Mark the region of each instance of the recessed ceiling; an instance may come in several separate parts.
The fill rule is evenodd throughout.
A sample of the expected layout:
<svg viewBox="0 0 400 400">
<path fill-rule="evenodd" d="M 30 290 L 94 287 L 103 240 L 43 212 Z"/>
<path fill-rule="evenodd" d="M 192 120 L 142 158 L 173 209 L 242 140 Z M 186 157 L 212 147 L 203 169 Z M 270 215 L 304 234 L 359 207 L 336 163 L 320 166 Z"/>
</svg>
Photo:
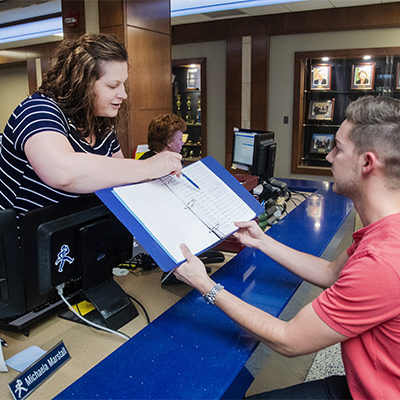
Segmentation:
<svg viewBox="0 0 400 400">
<path fill-rule="evenodd" d="M 171 24 L 175 25 L 224 19 L 273 14 L 304 11 L 340 7 L 346 7 L 368 5 L 395 2 L 400 0 L 287 0 L 171 0 Z M 0 24 L 32 17 L 31 13 L 37 8 L 43 10 L 44 3 L 58 3 L 61 8 L 61 0 L 0 0 Z"/>
<path fill-rule="evenodd" d="M 217 1 L 209 0 L 171 0 L 171 21 L 172 25 L 184 24 L 209 21 L 223 19 L 283 13 L 294 12 L 343 7 L 360 6 L 396 2 L 399 0 L 301 0 L 228 0 L 221 0 Z M 233 10 L 230 14 L 226 10 Z"/>
</svg>

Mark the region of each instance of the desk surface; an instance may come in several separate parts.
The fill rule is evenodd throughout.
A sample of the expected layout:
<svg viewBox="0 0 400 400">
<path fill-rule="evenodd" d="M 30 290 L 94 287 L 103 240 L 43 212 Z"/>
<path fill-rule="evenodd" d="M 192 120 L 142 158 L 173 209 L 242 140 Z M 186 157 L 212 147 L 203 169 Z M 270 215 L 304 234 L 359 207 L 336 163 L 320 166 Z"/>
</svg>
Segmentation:
<svg viewBox="0 0 400 400">
<path fill-rule="evenodd" d="M 143 293 L 138 300 L 145 304 L 153 294 L 157 297 L 155 310 L 149 308 L 150 318 L 160 315 L 146 327 L 142 315 L 121 329 L 133 338 L 121 345 L 121 338 L 55 318 L 33 330 L 29 338 L 18 337 L 14 334 L 9 335 L 10 346 L 24 342 L 24 348 L 35 344 L 47 350 L 62 339 L 73 358 L 68 363 L 30 397 L 33 398 L 51 398 L 65 388 L 56 398 L 61 399 L 116 398 L 142 399 L 146 398 L 161 399 L 212 399 L 242 397 L 253 379 L 246 367 L 246 363 L 259 342 L 246 334 L 217 308 L 206 304 L 200 294 L 184 285 L 160 289 L 159 274 L 153 282 L 154 287 L 138 288 L 140 281 L 120 279 L 121 286 L 131 295 L 137 290 Z M 269 235 L 292 247 L 297 248 L 317 256 L 321 255 L 332 240 L 352 209 L 351 201 L 332 192 L 330 183 L 307 182 L 290 180 L 289 187 L 299 190 L 317 191 L 313 195 L 268 231 Z M 246 301 L 276 316 L 280 314 L 301 283 L 301 279 L 290 273 L 261 253 L 252 249 L 245 249 L 212 274 L 214 280 L 224 285 L 229 291 Z M 6 375 L 7 382 L 14 378 L 8 374 L 1 374 L 2 383 Z M 3 382 L 0 394 L 5 394 Z M 4 399 L 12 397 L 8 394 Z"/>
</svg>

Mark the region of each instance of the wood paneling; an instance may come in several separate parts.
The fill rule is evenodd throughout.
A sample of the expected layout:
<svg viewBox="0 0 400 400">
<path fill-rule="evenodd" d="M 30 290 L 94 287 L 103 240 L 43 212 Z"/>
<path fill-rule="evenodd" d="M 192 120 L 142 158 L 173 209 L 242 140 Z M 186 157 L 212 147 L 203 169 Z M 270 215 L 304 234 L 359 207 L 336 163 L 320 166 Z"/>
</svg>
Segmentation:
<svg viewBox="0 0 400 400">
<path fill-rule="evenodd" d="M 225 167 L 230 170 L 232 158 L 233 140 L 233 127 L 241 127 L 241 110 L 242 88 L 242 37 L 229 37 L 226 43 L 226 158 Z"/>
<path fill-rule="evenodd" d="M 32 58 L 31 58 L 27 60 L 28 84 L 29 88 L 29 94 L 33 94 L 37 88 L 37 84 L 36 65 L 36 60 Z"/>
<path fill-rule="evenodd" d="M 264 34 L 252 36 L 251 47 L 252 47 L 251 56 L 251 129 L 266 130 L 268 126 L 268 89 L 269 67 L 269 35 Z"/>
<path fill-rule="evenodd" d="M 129 74 L 129 85 L 131 114 L 131 133 L 129 143 L 131 152 L 135 149 L 138 144 L 147 143 L 147 127 L 151 119 L 162 113 L 171 112 L 172 108 L 171 81 L 171 66 L 170 43 L 170 36 L 151 31 L 133 27 L 127 27 L 127 47 L 130 53 Z M 142 131 L 138 131 L 140 126 L 146 126 L 146 136 L 143 138 Z"/>
<path fill-rule="evenodd" d="M 131 107 L 136 109 L 167 108 L 172 107 L 171 86 L 171 73 L 170 40 L 169 36 L 159 34 L 155 32 L 141 29 L 134 27 L 127 27 L 127 46 L 130 52 L 130 75 L 132 78 L 130 81 L 130 87 L 132 92 Z"/>
<path fill-rule="evenodd" d="M 227 20 L 222 20 L 220 21 L 216 21 L 191 24 L 178 25 L 172 26 L 171 30 L 172 40 L 172 44 L 179 44 L 201 42 L 213 41 L 220 40 L 224 40 L 228 37 Z"/>
<path fill-rule="evenodd" d="M 269 33 L 273 35 L 315 32 L 323 32 L 347 30 L 372 29 L 395 27 L 400 26 L 400 2 L 375 5 L 327 9 L 297 13 L 280 14 L 268 17 Z"/>
<path fill-rule="evenodd" d="M 163 33 L 170 35 L 170 5 L 169 1 L 161 0 L 151 0 L 143 1 L 129 0 L 129 7 L 127 7 L 127 25 Z"/>
<path fill-rule="evenodd" d="M 123 43 L 125 43 L 125 30 L 122 24 L 117 26 L 113 26 L 109 27 L 101 28 L 101 33 L 108 34 L 114 34 L 117 38 L 119 40 Z M 131 58 L 130 56 L 129 59 Z"/>
<path fill-rule="evenodd" d="M 171 50 L 169 0 L 142 1 L 132 0 L 99 0 L 99 23 L 101 32 L 116 34 L 123 42 L 127 48 L 129 59 L 128 99 L 129 117 L 129 123 L 127 128 L 120 136 L 121 148 L 125 156 L 131 157 L 138 144 L 147 143 L 147 128 L 151 119 L 162 113 L 172 112 L 171 81 Z"/>
<path fill-rule="evenodd" d="M 125 21 L 124 12 L 124 0 L 98 0 L 99 14 L 99 21 L 100 31 L 103 32 L 103 29 L 110 27 L 123 26 Z"/>
<path fill-rule="evenodd" d="M 192 24 L 177 25 L 172 27 L 172 44 L 178 44 L 219 40 L 225 40 L 230 36 L 251 36 L 261 34 L 275 35 L 322 32 L 349 30 L 387 28 L 400 26 L 400 2 L 375 5 L 326 9 L 313 11 L 288 13 L 258 16 Z"/>
</svg>

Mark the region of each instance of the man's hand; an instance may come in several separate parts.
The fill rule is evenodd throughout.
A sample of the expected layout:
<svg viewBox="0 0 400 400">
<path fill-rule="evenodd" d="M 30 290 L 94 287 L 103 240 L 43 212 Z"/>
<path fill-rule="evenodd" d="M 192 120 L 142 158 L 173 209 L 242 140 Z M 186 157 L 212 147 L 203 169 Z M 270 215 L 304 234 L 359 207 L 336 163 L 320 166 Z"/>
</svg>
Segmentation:
<svg viewBox="0 0 400 400">
<path fill-rule="evenodd" d="M 244 221 L 242 222 L 235 222 L 235 225 L 240 229 L 234 233 L 234 237 L 238 239 L 241 243 L 248 247 L 256 248 L 259 249 L 262 241 L 265 235 L 264 233 L 255 221 Z"/>
<path fill-rule="evenodd" d="M 202 294 L 208 293 L 215 284 L 208 276 L 204 264 L 196 256 L 192 254 L 188 247 L 184 244 L 181 244 L 180 248 L 183 255 L 187 261 L 179 267 L 175 268 L 174 273 L 175 277 L 180 280 L 196 289 Z"/>
</svg>

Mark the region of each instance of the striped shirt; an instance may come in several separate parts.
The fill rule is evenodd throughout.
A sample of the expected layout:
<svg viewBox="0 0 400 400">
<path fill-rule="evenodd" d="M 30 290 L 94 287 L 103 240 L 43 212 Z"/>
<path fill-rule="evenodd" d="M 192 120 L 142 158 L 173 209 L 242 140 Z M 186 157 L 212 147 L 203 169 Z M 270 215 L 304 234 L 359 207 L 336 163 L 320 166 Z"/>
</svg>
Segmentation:
<svg viewBox="0 0 400 400">
<path fill-rule="evenodd" d="M 15 110 L 11 116 L 5 128 L 2 138 L 0 154 L 0 209 L 14 208 L 17 214 L 23 214 L 32 209 L 56 203 L 64 202 L 80 196 L 75 193 L 70 193 L 48 186 L 36 175 L 25 154 L 24 147 L 27 139 L 36 134 L 45 131 L 54 131 L 66 136 L 75 152 L 81 152 L 101 155 L 110 157 L 121 149 L 114 129 L 102 140 L 97 139 L 95 146 L 91 146 L 85 140 L 81 138 L 71 120 L 64 114 L 55 101 L 41 94 L 35 93 L 22 102 Z"/>
</svg>

